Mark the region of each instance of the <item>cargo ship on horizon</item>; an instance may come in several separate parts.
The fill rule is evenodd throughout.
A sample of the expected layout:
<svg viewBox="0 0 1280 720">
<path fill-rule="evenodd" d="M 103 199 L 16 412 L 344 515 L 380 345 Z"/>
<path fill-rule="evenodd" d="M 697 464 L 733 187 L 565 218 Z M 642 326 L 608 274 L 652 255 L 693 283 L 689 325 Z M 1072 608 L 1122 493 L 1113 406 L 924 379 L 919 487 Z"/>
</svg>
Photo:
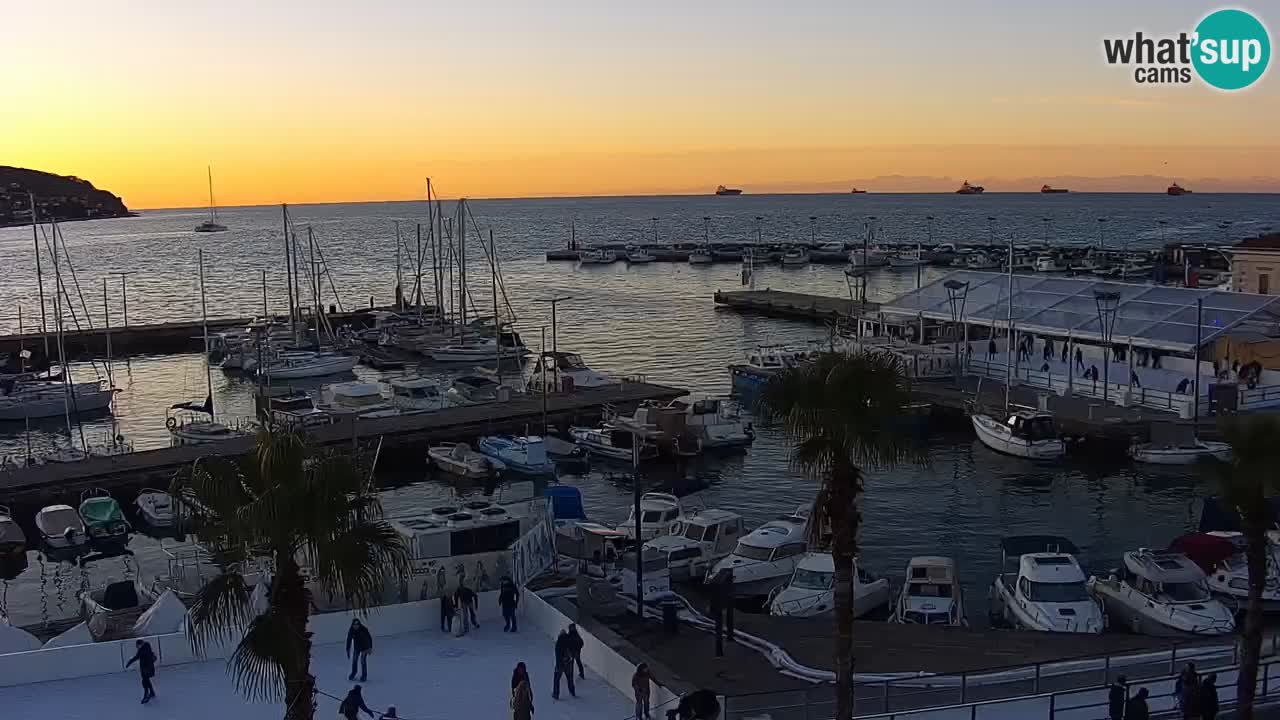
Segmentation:
<svg viewBox="0 0 1280 720">
<path fill-rule="evenodd" d="M 967 180 L 962 183 L 962 186 L 954 193 L 959 194 L 967 195 L 976 194 L 982 194 L 985 190 L 984 186 L 968 184 Z"/>
<path fill-rule="evenodd" d="M 1193 191 L 1182 187 L 1175 182 L 1170 185 L 1167 189 L 1167 194 L 1171 196 L 1178 196 L 1188 194 L 1192 194 Z"/>
<path fill-rule="evenodd" d="M 1040 190 L 1041 193 L 1046 194 L 1061 194 L 1070 192 L 1069 189 L 1063 188 L 1054 188 L 1046 184 L 1045 183 Z"/>
<path fill-rule="evenodd" d="M 730 188 L 723 185 L 719 185 L 714 193 L 719 196 L 733 196 L 740 195 L 743 193 L 742 189 L 736 188 Z"/>
</svg>

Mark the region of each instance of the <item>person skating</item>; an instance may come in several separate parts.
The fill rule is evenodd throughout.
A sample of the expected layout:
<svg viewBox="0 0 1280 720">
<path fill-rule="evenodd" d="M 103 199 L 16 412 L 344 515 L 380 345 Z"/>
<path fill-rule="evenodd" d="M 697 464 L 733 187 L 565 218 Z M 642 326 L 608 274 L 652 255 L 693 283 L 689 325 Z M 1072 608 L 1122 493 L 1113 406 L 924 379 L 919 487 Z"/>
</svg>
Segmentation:
<svg viewBox="0 0 1280 720">
<path fill-rule="evenodd" d="M 524 663 L 520 661 L 513 672 L 512 681 L 511 707 L 513 720 L 531 720 L 534 713 L 533 695 L 529 676 Z"/>
<path fill-rule="evenodd" d="M 573 661 L 572 640 L 567 629 L 561 631 L 555 642 L 554 650 L 555 654 L 555 665 L 553 687 L 553 699 L 559 699 L 560 693 L 560 679 L 562 675 L 565 677 L 570 695 L 576 698 L 576 693 L 573 670 Z"/>
<path fill-rule="evenodd" d="M 567 629 L 570 637 L 570 648 L 573 660 L 577 667 L 580 679 L 585 679 L 585 670 L 581 658 L 581 653 L 584 646 L 584 642 L 574 623 L 570 623 Z M 571 664 L 569 669 L 571 673 L 574 665 Z"/>
<path fill-rule="evenodd" d="M 651 676 L 646 663 L 640 663 L 637 667 L 631 681 L 635 702 L 635 720 L 651 720 L 650 709 L 650 698 Z"/>
<path fill-rule="evenodd" d="M 1123 720 L 1128 691 L 1126 677 L 1121 674 L 1116 680 L 1109 689 L 1109 720 Z"/>
<path fill-rule="evenodd" d="M 346 652 L 351 661 L 351 669 L 348 679 L 354 681 L 358 665 L 360 670 L 360 682 L 367 682 L 367 656 L 372 651 L 373 645 L 372 637 L 367 627 L 362 624 L 359 619 L 353 619 L 346 638 Z"/>
<path fill-rule="evenodd" d="M 517 621 L 516 612 L 518 608 L 520 592 L 514 583 L 510 578 L 503 578 L 498 600 L 502 612 L 504 623 L 504 632 L 517 632 Z"/>
<path fill-rule="evenodd" d="M 339 706 L 339 714 L 348 720 L 357 720 L 359 711 L 364 711 L 371 718 L 375 717 L 373 711 L 368 708 L 363 698 L 361 685 L 357 684 L 352 688 L 341 702 Z"/>
<path fill-rule="evenodd" d="M 1139 689 L 1135 695 L 1126 704 L 1124 716 L 1125 720 L 1149 720 L 1150 716 L 1149 709 L 1147 703 L 1148 691 L 1145 687 Z"/>
<path fill-rule="evenodd" d="M 142 687 L 144 691 L 141 704 L 146 704 L 156 696 L 152 682 L 155 673 L 155 667 L 156 657 L 149 643 L 143 640 L 137 640 L 135 644 L 136 650 L 135 655 L 126 663 L 126 669 L 136 662 L 138 663 Z"/>
</svg>

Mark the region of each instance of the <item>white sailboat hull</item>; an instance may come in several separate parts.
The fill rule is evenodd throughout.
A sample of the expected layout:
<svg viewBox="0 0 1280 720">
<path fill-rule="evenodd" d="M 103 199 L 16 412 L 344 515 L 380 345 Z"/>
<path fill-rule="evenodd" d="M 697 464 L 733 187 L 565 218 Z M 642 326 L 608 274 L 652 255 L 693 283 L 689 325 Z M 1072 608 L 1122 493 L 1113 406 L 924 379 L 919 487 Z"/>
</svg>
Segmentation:
<svg viewBox="0 0 1280 720">
<path fill-rule="evenodd" d="M 1130 455 L 1135 461 L 1153 464 L 1172 465 L 1189 465 L 1204 460 L 1217 460 L 1223 462 L 1230 462 L 1232 455 L 1231 445 L 1221 442 L 1200 441 L 1191 447 L 1157 447 L 1147 443 L 1135 445 L 1130 449 Z"/>
<path fill-rule="evenodd" d="M 489 345 L 480 345 L 475 347 L 461 346 L 452 346 L 443 348 L 430 353 L 431 359 L 437 362 L 464 362 L 494 359 L 498 353 L 497 347 Z M 508 358 L 523 357 L 529 355 L 528 349 L 522 346 L 503 347 L 501 351 L 502 356 Z"/>
<path fill-rule="evenodd" d="M 1065 446 L 1060 439 L 1052 439 L 1032 440 L 1015 436 L 1001 423 L 988 415 L 973 415 L 972 422 L 977 437 L 983 444 L 994 451 L 1018 457 L 1039 460 L 1049 460 L 1061 458 L 1065 453 Z"/>
<path fill-rule="evenodd" d="M 63 416 L 67 412 L 86 413 L 109 408 L 115 390 L 92 390 L 87 392 L 77 392 L 73 402 L 66 396 L 54 393 L 25 398 L 21 397 L 0 399 L 0 420 L 17 420 Z"/>
<path fill-rule="evenodd" d="M 261 373 L 273 379 L 296 379 L 312 377 L 320 377 L 349 372 L 354 368 L 359 359 L 353 356 L 333 356 L 314 360 L 275 366 L 266 366 L 260 369 Z"/>
</svg>

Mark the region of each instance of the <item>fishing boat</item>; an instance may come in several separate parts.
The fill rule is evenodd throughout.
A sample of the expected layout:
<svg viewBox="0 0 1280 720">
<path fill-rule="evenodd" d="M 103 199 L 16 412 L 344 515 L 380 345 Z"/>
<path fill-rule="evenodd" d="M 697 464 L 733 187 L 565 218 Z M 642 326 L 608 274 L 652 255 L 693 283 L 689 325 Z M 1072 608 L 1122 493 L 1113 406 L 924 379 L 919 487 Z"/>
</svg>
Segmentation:
<svg viewBox="0 0 1280 720">
<path fill-rule="evenodd" d="M 625 258 L 629 264 L 647 264 L 655 261 L 656 257 L 645 248 L 641 246 L 629 245 L 626 247 Z"/>
<path fill-rule="evenodd" d="M 1002 554 L 1001 571 L 994 580 L 989 599 L 989 610 L 993 624 L 1002 624 L 1020 629 L 1047 632 L 1102 633 L 1106 623 L 1102 605 L 1092 597 L 1087 586 L 1087 578 L 1075 557 L 1079 550 L 1068 540 L 1057 536 L 1029 535 L 1004 538 L 1000 544 Z"/>
<path fill-rule="evenodd" d="M 737 513 L 724 510 L 710 509 L 697 511 L 678 517 L 671 525 L 669 534 L 660 534 L 644 543 L 644 547 L 665 554 L 672 581 L 702 581 L 708 568 L 730 553 L 745 531 L 743 517 Z"/>
<path fill-rule="evenodd" d="M 24 555 L 26 548 L 26 539 L 25 534 L 13 516 L 11 509 L 7 506 L 0 505 L 0 561 Z"/>
<path fill-rule="evenodd" d="M 972 415 L 972 424 L 979 440 L 990 449 L 1005 454 L 1036 460 L 1053 460 L 1061 458 L 1065 453 L 1065 445 L 1058 432 L 1052 415 L 1045 412 L 1019 410 L 1012 412 L 1003 423 L 990 415 L 980 413 Z"/>
<path fill-rule="evenodd" d="M 1166 189 L 1167 195 L 1174 196 L 1179 196 L 1187 194 L 1193 194 L 1191 190 L 1181 187 L 1178 183 L 1174 182 Z"/>
<path fill-rule="evenodd" d="M 706 245 L 700 245 L 691 251 L 688 257 L 689 264 L 695 265 L 710 264 L 714 262 L 714 254 L 712 248 Z"/>
<path fill-rule="evenodd" d="M 955 561 L 950 557 L 918 556 L 910 559 L 907 566 L 904 584 L 898 598 L 892 618 L 893 622 L 908 624 L 963 626 L 967 625 L 963 601 L 963 592 L 957 576 Z"/>
<path fill-rule="evenodd" d="M 1187 465 L 1206 460 L 1215 460 L 1228 463 L 1232 456 L 1231 444 L 1223 442 L 1196 440 L 1179 444 L 1135 443 L 1129 449 L 1130 458 L 1138 462 L 1166 465 Z"/>
<path fill-rule="evenodd" d="M 737 188 L 730 188 L 723 185 L 719 185 L 714 193 L 718 196 L 734 196 L 741 195 L 743 191 Z"/>
<path fill-rule="evenodd" d="M 1054 188 L 1044 183 L 1039 191 L 1043 194 L 1065 194 L 1070 192 L 1067 188 Z"/>
<path fill-rule="evenodd" d="M 174 527 L 178 521 L 179 514 L 175 507 L 174 499 L 170 493 L 152 488 L 143 488 L 135 500 L 135 505 L 138 515 L 149 527 L 161 529 Z"/>
<path fill-rule="evenodd" d="M 1231 531 L 1214 531 L 1205 533 L 1191 533 L 1178 538 L 1170 546 L 1171 550 L 1183 553 L 1205 572 L 1207 584 L 1212 594 L 1234 611 L 1239 612 L 1246 610 L 1249 591 L 1249 574 L 1246 554 L 1248 542 L 1242 533 Z M 1273 530 L 1267 532 L 1265 559 L 1265 579 L 1261 594 L 1262 610 L 1269 614 L 1280 613 L 1280 550 L 1277 546 L 1280 533 Z"/>
<path fill-rule="evenodd" d="M 332 352 L 304 352 L 299 353 L 283 355 L 276 360 L 257 369 L 258 374 L 272 381 L 320 377 L 351 372 L 359 361 L 358 357 Z"/>
<path fill-rule="evenodd" d="M 121 547 L 127 544 L 131 528 L 125 519 L 118 502 L 103 489 L 91 489 L 82 494 L 78 511 L 90 543 L 99 547 Z"/>
<path fill-rule="evenodd" d="M 85 526 L 75 509 L 65 504 L 55 504 L 43 508 L 36 514 L 35 525 L 45 547 L 51 550 L 74 550 L 84 547 L 88 541 Z"/>
<path fill-rule="evenodd" d="M 1094 577 L 1089 580 L 1089 588 L 1094 597 L 1104 605 L 1114 627 L 1125 628 L 1135 633 L 1163 637 L 1199 637 L 1228 635 L 1235 631 L 1235 620 L 1231 610 L 1212 596 L 1205 579 L 1205 573 L 1183 553 L 1141 548 L 1124 553 L 1122 566 L 1104 578 Z"/>
<path fill-rule="evenodd" d="M 485 479 L 493 477 L 505 470 L 505 464 L 473 450 L 465 443 L 443 443 L 432 447 L 427 450 L 430 462 L 443 471 L 469 479 Z"/>
<path fill-rule="evenodd" d="M 730 408 L 730 403 L 717 398 L 697 396 L 685 402 L 679 400 L 673 401 L 668 406 L 682 411 L 685 417 L 685 431 L 693 436 L 701 449 L 717 449 L 749 446 L 755 438 L 753 425 L 743 419 L 735 409 Z"/>
<path fill-rule="evenodd" d="M 451 405 L 466 405 L 499 401 L 503 395 L 503 386 L 495 378 L 482 375 L 465 375 L 455 378 L 446 394 L 446 398 Z"/>
<path fill-rule="evenodd" d="M 786 617 L 814 617 L 834 611 L 834 563 L 832 554 L 827 551 L 812 551 L 804 554 L 796 565 L 787 583 L 777 588 L 771 595 L 768 604 L 770 615 Z M 855 619 L 891 603 L 891 590 L 887 578 L 877 578 L 860 566 L 855 557 L 854 564 L 854 585 L 853 612 Z"/>
<path fill-rule="evenodd" d="M 391 394 L 390 403 L 404 411 L 430 411 L 442 409 L 445 405 L 445 398 L 435 380 L 423 377 L 403 377 L 390 379 L 387 384 L 391 387 Z"/>
<path fill-rule="evenodd" d="M 669 534 L 677 520 L 686 514 L 681 499 L 670 493 L 650 492 L 642 495 L 640 499 L 640 537 L 642 541 L 651 540 L 662 535 Z M 636 514 L 634 505 L 630 510 L 627 519 L 617 525 L 616 529 L 632 539 L 636 538 Z"/>
<path fill-rule="evenodd" d="M 555 475 L 555 463 L 548 457 L 542 438 L 538 436 L 522 436 L 497 435 L 480 437 L 476 449 L 482 454 L 498 461 L 513 471 L 530 475 Z"/>
<path fill-rule="evenodd" d="M 970 195 L 982 194 L 985 190 L 984 186 L 976 185 L 971 185 L 966 179 L 960 188 L 954 192 L 955 194 Z"/>
<path fill-rule="evenodd" d="M 212 188 L 211 167 L 207 167 L 209 202 L 209 217 L 205 220 L 195 227 L 194 231 L 202 233 L 218 232 L 227 231 L 227 227 L 217 222 L 216 206 Z"/>
<path fill-rule="evenodd" d="M 723 572 L 732 572 L 735 595 L 766 597 L 777 587 L 787 582 L 807 550 L 805 535 L 808 522 L 809 506 L 801 506 L 795 513 L 768 521 L 740 539 L 733 552 L 717 563 L 708 571 L 706 580 L 711 583 Z"/>
<path fill-rule="evenodd" d="M 630 431 L 606 423 L 596 427 L 570 427 L 569 432 L 570 437 L 591 456 L 599 456 L 611 459 L 630 462 L 633 458 L 633 452 L 638 452 L 638 458 L 641 463 L 658 457 L 658 447 L 644 440 L 640 440 L 640 446 L 637 451 L 633 451 L 634 436 Z"/>
<path fill-rule="evenodd" d="M 911 250 L 900 250 L 890 255 L 888 259 L 888 264 L 891 269 L 914 269 L 924 264 L 923 254 L 919 248 Z"/>
<path fill-rule="evenodd" d="M 788 249 L 782 254 L 781 263 L 784 267 L 798 267 L 808 265 L 810 261 L 810 257 L 808 251 L 803 248 L 793 247 Z"/>
<path fill-rule="evenodd" d="M 579 252 L 579 265 L 596 265 L 611 264 L 617 261 L 618 257 L 616 251 L 605 248 L 595 248 L 586 250 Z"/>
</svg>

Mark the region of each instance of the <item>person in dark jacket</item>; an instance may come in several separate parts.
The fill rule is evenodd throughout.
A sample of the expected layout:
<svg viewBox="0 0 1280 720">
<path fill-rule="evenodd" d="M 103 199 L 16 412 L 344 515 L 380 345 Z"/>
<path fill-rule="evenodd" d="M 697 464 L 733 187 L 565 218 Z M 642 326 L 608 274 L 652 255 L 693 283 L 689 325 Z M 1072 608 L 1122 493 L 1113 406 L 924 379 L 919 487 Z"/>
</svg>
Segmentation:
<svg viewBox="0 0 1280 720">
<path fill-rule="evenodd" d="M 1199 678 L 1194 662 L 1188 662 L 1175 682 L 1175 691 L 1176 699 L 1183 718 L 1199 718 L 1198 702 Z"/>
<path fill-rule="evenodd" d="M 720 713 L 720 706 L 715 693 L 704 689 L 692 692 L 681 697 L 677 707 L 666 712 L 667 720 L 718 720 Z"/>
<path fill-rule="evenodd" d="M 581 654 L 584 644 L 584 642 L 574 623 L 570 623 L 567 629 L 570 639 L 570 649 L 573 661 L 576 665 L 578 670 L 580 679 L 585 679 L 585 672 L 581 658 Z M 574 667 L 572 663 L 569 668 L 571 674 Z"/>
<path fill-rule="evenodd" d="M 504 623 L 504 632 L 517 632 L 517 627 L 516 611 L 518 607 L 520 594 L 519 590 L 510 578 L 504 578 L 502 582 L 498 600 L 502 612 Z"/>
<path fill-rule="evenodd" d="M 1148 691 L 1146 688 L 1140 688 L 1134 696 L 1126 704 L 1124 716 L 1125 720 L 1149 720 L 1150 715 L 1147 703 Z"/>
<path fill-rule="evenodd" d="M 1199 709 L 1203 720 L 1216 720 L 1219 710 L 1219 700 L 1215 673 L 1209 673 L 1199 685 Z"/>
<path fill-rule="evenodd" d="M 385 713 L 382 714 L 380 720 L 399 720 L 396 708 L 395 706 L 390 706 Z"/>
<path fill-rule="evenodd" d="M 1123 720 L 1128 691 L 1126 677 L 1121 674 L 1111 686 L 1109 690 L 1108 702 L 1109 708 L 1109 720 Z"/>
<path fill-rule="evenodd" d="M 573 674 L 573 662 L 572 640 L 567 629 L 561 632 L 556 640 L 554 649 L 555 655 L 555 665 L 553 687 L 553 699 L 559 699 L 560 693 L 560 679 L 562 675 L 565 677 L 570 695 L 576 698 L 576 692 Z"/>
<path fill-rule="evenodd" d="M 135 644 L 136 650 L 135 655 L 125 664 L 127 668 L 138 662 L 142 687 L 144 691 L 141 703 L 145 704 L 155 697 L 155 693 L 152 680 L 155 674 L 155 667 L 156 657 L 149 643 L 143 640 L 137 640 Z"/>
<path fill-rule="evenodd" d="M 443 595 L 440 599 L 440 625 L 441 631 L 447 633 L 452 631 L 452 625 L 455 612 L 452 596 L 448 595 Z"/>
<path fill-rule="evenodd" d="M 361 685 L 357 684 L 352 688 L 341 702 L 339 708 L 339 714 L 348 720 L 357 720 L 359 711 L 364 711 L 371 718 L 375 717 L 373 711 L 368 708 L 363 698 Z"/>
<path fill-rule="evenodd" d="M 353 619 L 346 638 L 346 652 L 351 661 L 351 668 L 348 680 L 354 680 L 358 665 L 360 670 L 360 682 L 367 682 L 367 656 L 372 651 L 373 645 L 372 637 L 367 627 L 362 624 L 359 619 Z"/>
<path fill-rule="evenodd" d="M 473 626 L 479 629 L 479 625 L 476 615 L 476 606 L 478 599 L 476 593 L 464 584 L 460 584 L 454 594 L 454 604 L 462 622 L 462 633 L 464 634 Z"/>
</svg>

